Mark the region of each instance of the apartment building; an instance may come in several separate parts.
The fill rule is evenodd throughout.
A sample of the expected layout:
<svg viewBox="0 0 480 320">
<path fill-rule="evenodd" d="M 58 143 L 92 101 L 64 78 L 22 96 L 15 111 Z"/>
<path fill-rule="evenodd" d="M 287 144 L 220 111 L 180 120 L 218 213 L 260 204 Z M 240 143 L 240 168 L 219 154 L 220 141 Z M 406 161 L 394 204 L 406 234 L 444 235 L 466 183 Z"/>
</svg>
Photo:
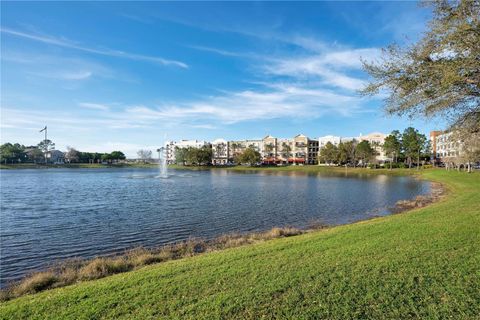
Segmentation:
<svg viewBox="0 0 480 320">
<path fill-rule="evenodd" d="M 230 161 L 230 155 L 229 144 L 226 140 L 222 139 L 217 139 L 212 142 L 211 147 L 212 145 L 212 164 L 215 165 L 225 165 L 229 163 Z"/>
<path fill-rule="evenodd" d="M 384 154 L 383 146 L 384 142 L 387 135 L 383 133 L 378 132 L 374 132 L 366 135 L 359 134 L 361 135 L 357 138 L 359 142 L 364 141 L 368 141 L 377 154 L 376 156 L 376 160 L 382 162 L 388 161 L 391 159 Z"/>
<path fill-rule="evenodd" d="M 445 162 L 448 157 L 455 157 L 460 155 L 461 150 L 461 146 L 460 142 L 456 141 L 452 138 L 452 132 L 432 131 L 430 133 L 430 137 L 432 152 L 432 157 L 435 162 Z"/>
<path fill-rule="evenodd" d="M 300 134 L 290 139 L 282 138 L 276 138 L 270 135 L 263 138 L 263 147 L 262 156 L 264 164 L 314 164 L 317 162 L 318 152 L 318 141 L 309 139 L 308 137 L 302 134 Z"/>
<path fill-rule="evenodd" d="M 248 140 L 238 140 L 228 141 L 229 162 L 234 162 L 235 157 L 244 152 L 245 149 L 250 148 L 251 148 L 260 153 L 262 153 L 263 147 L 263 141 L 261 140 L 255 139 L 251 140 L 247 139 Z"/>
</svg>

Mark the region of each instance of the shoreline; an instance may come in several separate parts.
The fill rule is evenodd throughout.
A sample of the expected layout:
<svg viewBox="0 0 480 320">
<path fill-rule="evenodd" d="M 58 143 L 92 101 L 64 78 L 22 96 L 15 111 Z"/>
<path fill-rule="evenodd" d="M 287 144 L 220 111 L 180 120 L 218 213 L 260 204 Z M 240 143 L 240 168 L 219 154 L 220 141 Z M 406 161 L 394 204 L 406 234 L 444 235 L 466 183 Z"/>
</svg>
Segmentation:
<svg viewBox="0 0 480 320">
<path fill-rule="evenodd" d="M 388 208 L 389 214 L 382 216 L 375 216 L 345 224 L 333 225 L 329 226 L 318 221 L 312 221 L 307 228 L 299 228 L 288 226 L 276 226 L 269 230 L 246 233 L 233 233 L 216 236 L 211 239 L 199 238 L 193 238 L 165 245 L 150 248 L 138 247 L 126 249 L 121 253 L 115 253 L 97 256 L 93 258 L 76 258 L 59 261 L 53 261 L 50 267 L 29 273 L 19 279 L 6 284 L 4 288 L 0 289 L 0 301 L 7 301 L 31 293 L 35 293 L 50 289 L 63 287 L 89 280 L 104 278 L 116 274 L 136 270 L 147 265 L 163 263 L 172 260 L 176 260 L 209 252 L 220 251 L 229 248 L 244 246 L 259 242 L 285 237 L 289 237 L 334 228 L 338 226 L 355 224 L 396 214 L 404 213 L 431 205 L 446 196 L 446 189 L 442 183 L 430 181 L 432 185 L 430 192 L 426 195 L 419 195 L 412 199 L 397 201 L 394 206 Z M 362 171 L 372 169 L 358 168 L 350 174 L 370 173 Z M 233 171 L 252 171 L 242 167 L 235 169 Z M 301 173 L 302 169 L 283 170 L 280 172 L 296 171 Z M 338 173 L 329 166 L 326 172 Z M 87 269 L 92 269 L 88 272 L 94 275 L 85 275 Z M 275 167 L 269 168 L 267 166 L 268 171 L 275 171 Z M 425 179 L 417 174 L 414 178 Z M 293 168 L 305 168 L 303 165 Z M 411 176 L 411 173 L 400 175 Z M 39 285 L 35 282 L 46 282 Z"/>
<path fill-rule="evenodd" d="M 438 170 L 425 170 L 419 178 L 442 183 L 447 193 L 445 197 L 427 207 L 411 210 L 404 214 L 395 214 L 290 237 L 286 237 L 208 253 L 148 266 L 93 281 L 87 281 L 26 296 L 0 303 L 0 312 L 8 319 L 43 318 L 159 318 L 261 318 L 265 314 L 307 318 L 312 315 L 340 318 L 350 315 L 366 315 L 370 318 L 398 318 L 399 314 L 414 314 L 421 318 L 428 318 L 462 314 L 469 318 L 478 315 L 478 294 L 474 284 L 480 280 L 478 273 L 478 226 L 480 222 L 480 208 L 477 196 L 480 191 L 480 175 Z M 411 306 L 411 301 L 426 301 L 414 309 Z M 234 304 L 234 309 L 224 310 L 225 303 Z"/>
</svg>

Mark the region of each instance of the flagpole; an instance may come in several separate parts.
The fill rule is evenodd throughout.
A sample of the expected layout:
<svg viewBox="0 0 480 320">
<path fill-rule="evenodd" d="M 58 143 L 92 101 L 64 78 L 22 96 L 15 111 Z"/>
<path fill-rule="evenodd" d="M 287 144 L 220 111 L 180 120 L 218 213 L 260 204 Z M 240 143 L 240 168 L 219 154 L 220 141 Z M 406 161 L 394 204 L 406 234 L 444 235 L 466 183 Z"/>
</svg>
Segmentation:
<svg viewBox="0 0 480 320">
<path fill-rule="evenodd" d="M 45 140 L 44 142 L 46 147 L 45 158 L 45 163 L 46 165 L 48 164 L 47 157 L 48 159 L 47 155 L 48 153 L 47 138 L 47 126 L 45 126 Z"/>
</svg>

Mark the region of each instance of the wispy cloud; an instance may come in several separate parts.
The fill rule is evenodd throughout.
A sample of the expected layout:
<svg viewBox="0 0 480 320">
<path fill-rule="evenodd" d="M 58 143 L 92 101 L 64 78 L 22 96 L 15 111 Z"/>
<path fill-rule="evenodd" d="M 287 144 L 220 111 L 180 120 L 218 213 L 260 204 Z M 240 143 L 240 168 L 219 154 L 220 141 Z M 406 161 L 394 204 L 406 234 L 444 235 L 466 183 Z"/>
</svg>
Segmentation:
<svg viewBox="0 0 480 320">
<path fill-rule="evenodd" d="M 328 52 L 321 54 L 308 56 L 299 58 L 295 57 L 280 58 L 274 59 L 272 63 L 264 66 L 264 70 L 269 74 L 281 76 L 285 76 L 297 79 L 316 79 L 322 81 L 323 85 L 349 90 L 358 90 L 364 86 L 364 80 L 351 74 L 361 69 L 361 58 L 369 60 L 375 59 L 379 55 L 379 50 L 375 48 L 367 48 L 365 49 L 357 49 Z"/>
<path fill-rule="evenodd" d="M 357 96 L 342 95 L 330 90 L 314 88 L 296 87 L 289 84 L 272 84 L 268 90 L 262 91 L 254 91 L 248 90 L 226 94 L 195 102 L 179 105 L 155 108 L 141 105 L 126 108 L 126 112 L 130 115 L 130 119 L 154 121 L 173 119 L 179 121 L 188 122 L 203 119 L 225 124 L 231 124 L 240 122 L 281 118 L 300 119 L 307 119 L 317 118 L 327 114 L 335 114 L 345 116 L 350 116 L 359 112 L 365 112 L 364 101 Z"/>
<path fill-rule="evenodd" d="M 182 68 L 188 68 L 187 64 L 179 61 L 166 59 L 161 57 L 144 55 L 109 49 L 99 49 L 80 45 L 64 38 L 58 38 L 48 35 L 42 35 L 27 33 L 7 28 L 0 28 L 0 32 L 7 34 L 43 43 L 77 50 L 100 55 L 122 58 L 140 61 L 144 61 L 169 66 L 174 66 Z"/>
<path fill-rule="evenodd" d="M 94 103 L 81 102 L 83 103 L 78 103 L 79 106 L 83 108 L 99 110 L 106 111 L 110 109 L 109 105 Z"/>
<path fill-rule="evenodd" d="M 256 54 L 248 52 L 237 52 L 220 49 L 212 47 L 193 45 L 187 45 L 186 47 L 197 50 L 202 51 L 209 52 L 225 56 L 244 58 L 256 58 L 263 59 L 263 56 Z"/>
</svg>

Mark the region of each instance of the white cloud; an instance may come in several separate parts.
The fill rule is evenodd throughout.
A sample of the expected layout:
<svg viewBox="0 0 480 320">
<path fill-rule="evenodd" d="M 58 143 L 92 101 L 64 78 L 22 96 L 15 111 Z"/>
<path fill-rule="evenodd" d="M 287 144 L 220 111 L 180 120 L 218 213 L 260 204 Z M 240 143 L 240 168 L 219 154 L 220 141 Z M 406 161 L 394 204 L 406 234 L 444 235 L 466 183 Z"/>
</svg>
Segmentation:
<svg viewBox="0 0 480 320">
<path fill-rule="evenodd" d="M 7 28 L 0 28 L 0 31 L 3 33 L 44 43 L 67 48 L 73 49 L 96 54 L 108 56 L 148 62 L 169 66 L 174 66 L 184 68 L 189 68 L 186 63 L 174 60 L 165 59 L 161 57 L 144 55 L 109 49 L 100 49 L 83 46 L 62 38 L 57 38 L 47 35 L 40 35 L 27 33 Z"/>
<path fill-rule="evenodd" d="M 379 55 L 379 50 L 375 48 L 367 48 L 365 49 L 357 49 L 327 52 L 327 53 L 297 58 L 293 57 L 272 59 L 272 63 L 265 65 L 264 69 L 268 74 L 293 78 L 303 80 L 320 80 L 324 85 L 349 90 L 358 90 L 364 86 L 364 80 L 350 74 L 354 72 L 358 72 L 361 68 L 361 58 L 368 60 L 374 59 Z"/>
<path fill-rule="evenodd" d="M 93 103 L 81 102 L 83 103 L 78 103 L 79 106 L 83 108 L 101 110 L 106 111 L 110 109 L 108 105 L 103 104 Z"/>
</svg>

